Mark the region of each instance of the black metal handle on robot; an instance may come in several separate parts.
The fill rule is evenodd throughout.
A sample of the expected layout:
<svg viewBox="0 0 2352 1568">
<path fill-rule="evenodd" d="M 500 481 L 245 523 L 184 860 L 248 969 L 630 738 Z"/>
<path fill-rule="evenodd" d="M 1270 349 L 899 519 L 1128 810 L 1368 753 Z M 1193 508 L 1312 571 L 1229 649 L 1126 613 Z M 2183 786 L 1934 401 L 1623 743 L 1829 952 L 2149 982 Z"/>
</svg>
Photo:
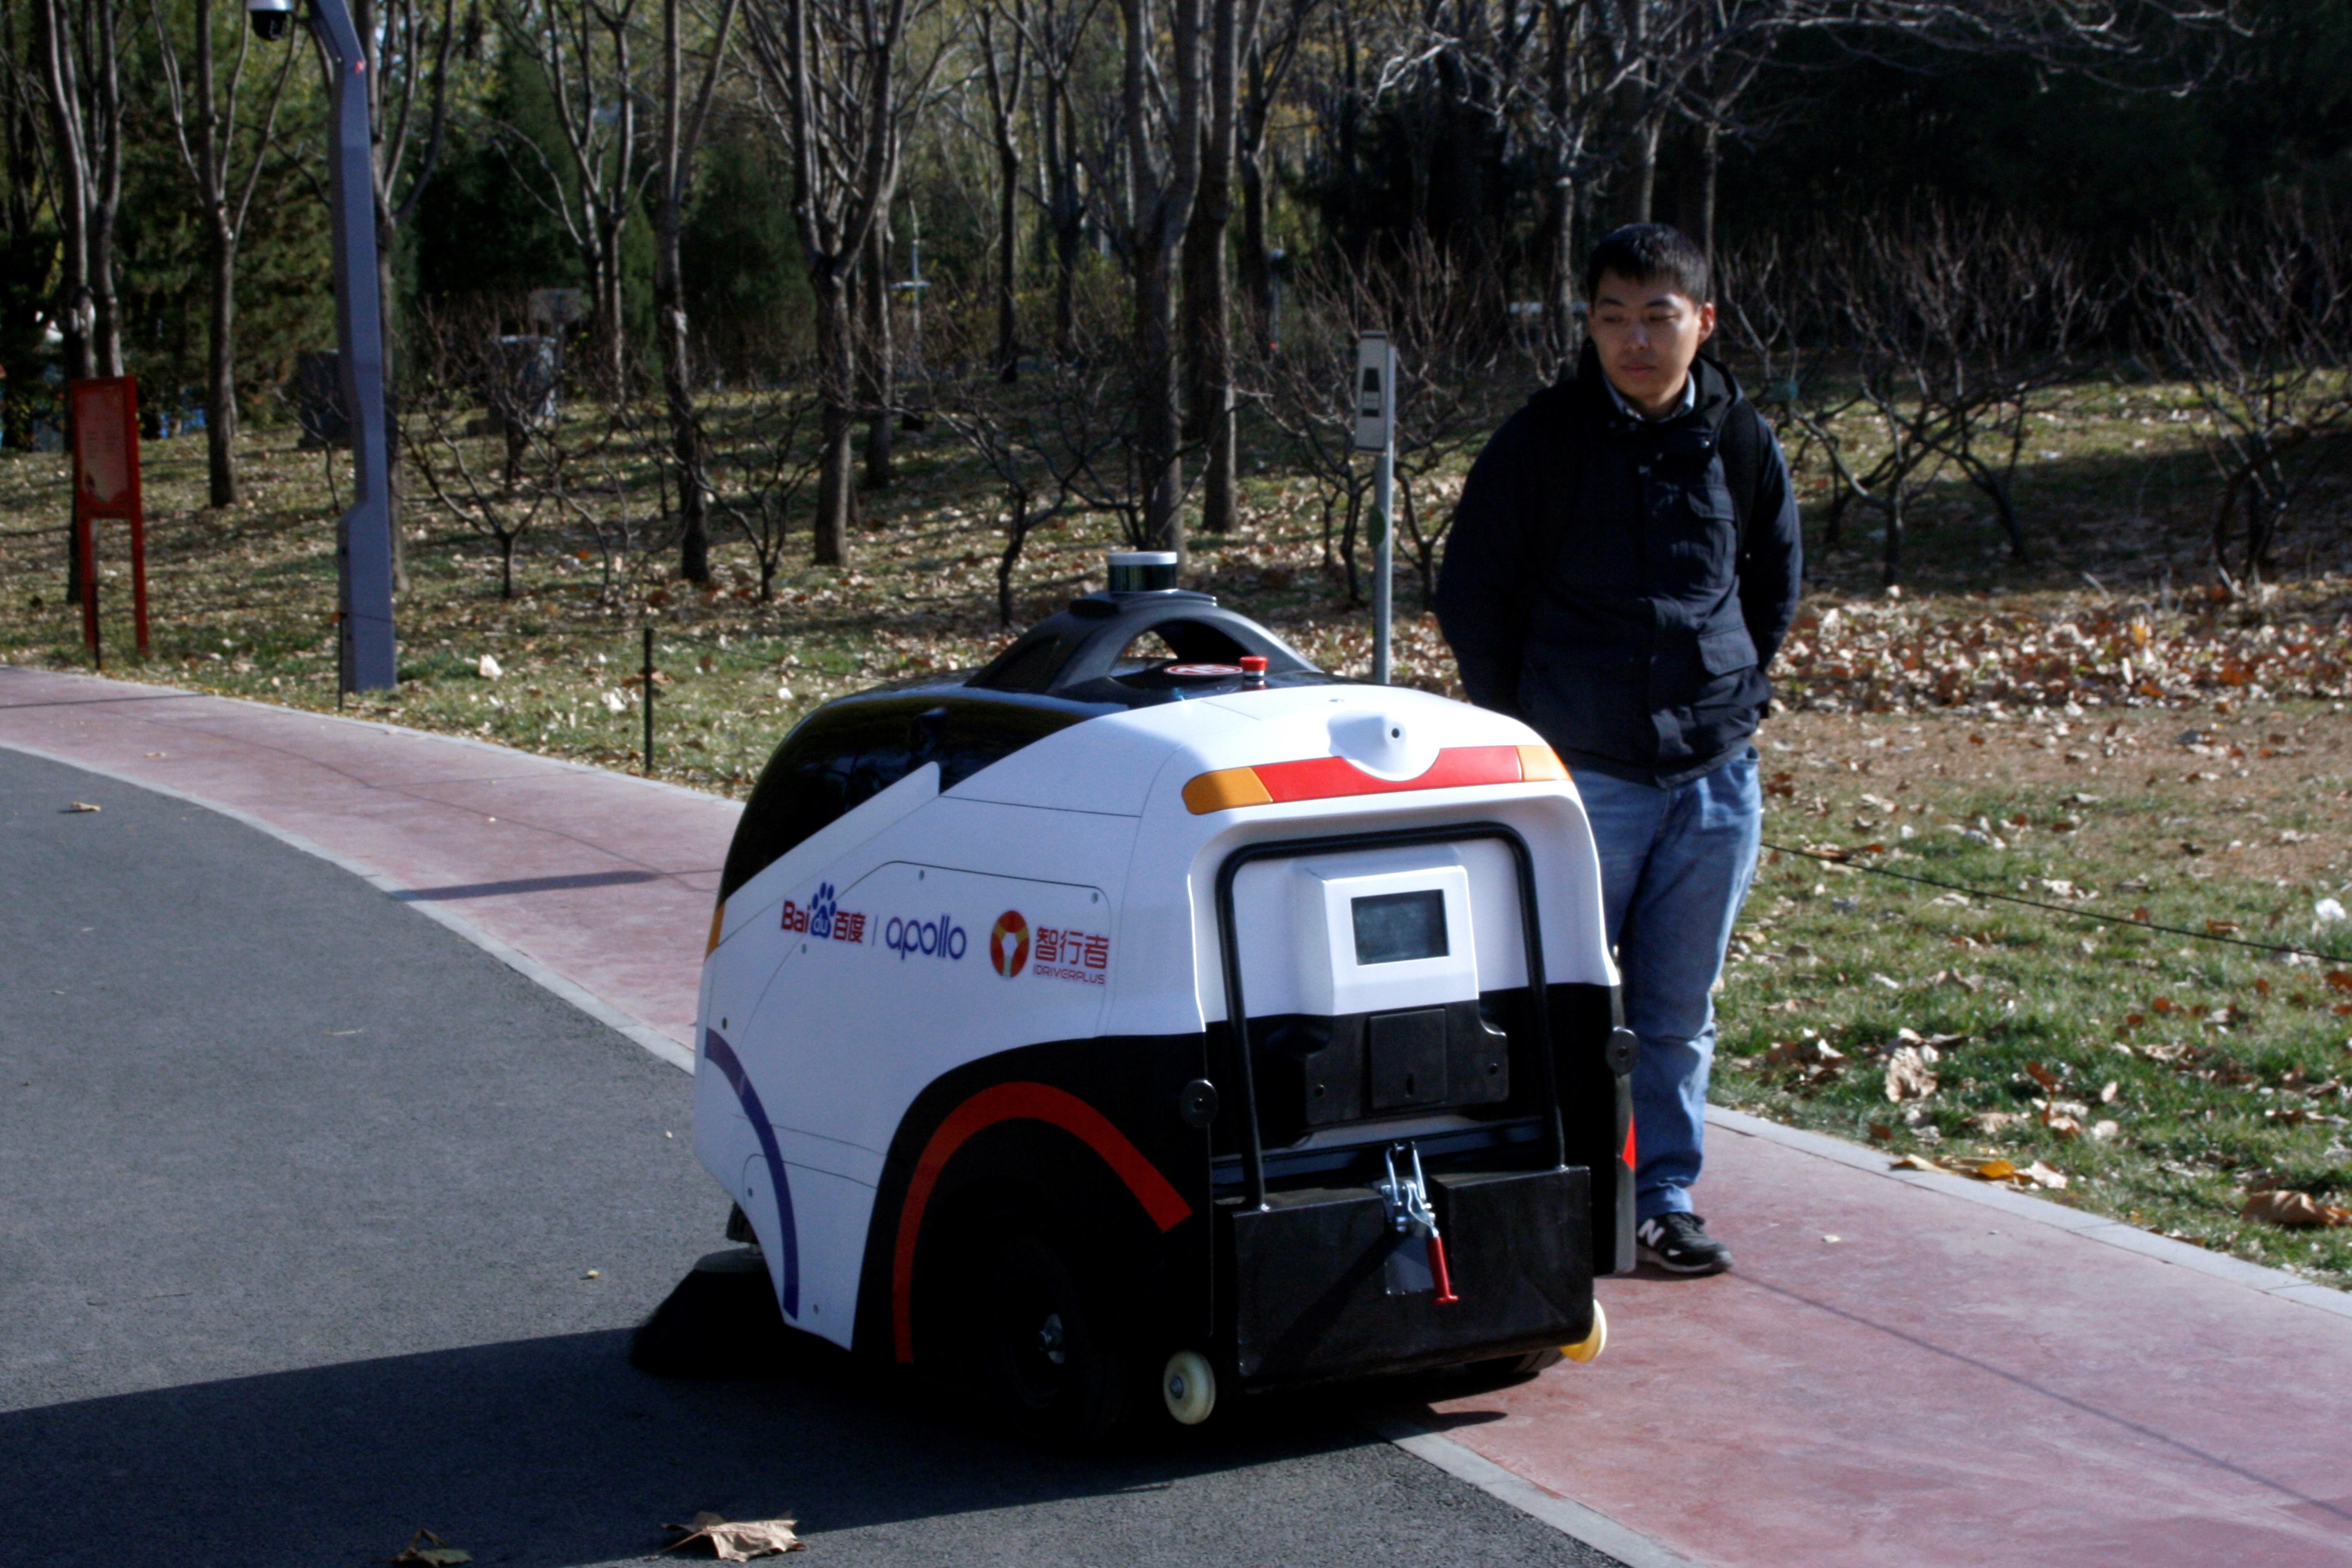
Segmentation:
<svg viewBox="0 0 2352 1568">
<path fill-rule="evenodd" d="M 1243 1137 L 1241 1150 L 1248 1203 L 1255 1209 L 1266 1207 L 1266 1190 L 1247 1012 L 1244 994 L 1233 889 L 1240 869 L 1255 861 L 1338 851 L 1407 847 L 1490 837 L 1504 842 L 1512 853 L 1517 875 L 1525 963 L 1541 1088 L 1543 1120 L 1551 1135 L 1554 1165 L 1566 1165 L 1567 1151 L 1550 1028 L 1550 1005 L 1544 967 L 1538 895 L 1531 851 L 1517 830 L 1496 822 L 1475 822 L 1272 841 L 1244 846 L 1229 854 L 1218 871 L 1216 900 L 1228 1029 L 1236 1055 L 1235 1069 Z"/>
<path fill-rule="evenodd" d="M 1246 655 L 1266 658 L 1268 672 L 1275 675 L 1311 670 L 1315 668 L 1272 632 L 1202 594 L 1169 590 L 1150 593 L 1089 595 L 1030 629 L 967 683 L 976 688 L 1040 693 L 1061 693 L 1111 674 L 1129 644 L 1147 632 L 1157 633 L 1181 661 L 1231 663 Z"/>
</svg>

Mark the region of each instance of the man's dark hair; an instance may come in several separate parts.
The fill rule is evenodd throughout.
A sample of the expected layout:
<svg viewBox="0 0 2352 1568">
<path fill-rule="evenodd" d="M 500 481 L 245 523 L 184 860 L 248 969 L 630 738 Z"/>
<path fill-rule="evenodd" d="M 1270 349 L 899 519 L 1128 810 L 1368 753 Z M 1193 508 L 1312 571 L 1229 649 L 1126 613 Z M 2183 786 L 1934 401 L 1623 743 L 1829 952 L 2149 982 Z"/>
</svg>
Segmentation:
<svg viewBox="0 0 2352 1568">
<path fill-rule="evenodd" d="M 1670 225 L 1647 223 L 1624 226 L 1605 236 L 1591 250 L 1583 273 L 1586 300 L 1596 300 L 1602 275 L 1612 271 L 1631 282 L 1644 283 L 1664 280 L 1698 304 L 1710 301 L 1710 269 L 1706 255 L 1687 237 Z"/>
</svg>

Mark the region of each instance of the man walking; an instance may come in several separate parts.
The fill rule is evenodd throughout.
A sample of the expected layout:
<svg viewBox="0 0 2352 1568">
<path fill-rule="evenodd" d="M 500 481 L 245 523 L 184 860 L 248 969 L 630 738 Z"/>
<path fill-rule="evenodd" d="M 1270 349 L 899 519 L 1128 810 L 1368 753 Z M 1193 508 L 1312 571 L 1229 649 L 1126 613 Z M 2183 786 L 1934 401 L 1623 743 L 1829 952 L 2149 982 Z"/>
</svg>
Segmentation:
<svg viewBox="0 0 2352 1568">
<path fill-rule="evenodd" d="M 1472 468 L 1455 511 L 1436 607 L 1472 700 L 1529 722 L 1570 765 L 1597 840 L 1609 935 L 1618 952 L 1625 1020 L 1642 1044 L 1633 1075 L 1638 1243 L 1642 1258 L 1675 1273 L 1711 1274 L 1730 1267 L 1730 1251 L 1691 1209 L 1689 1190 L 1700 1173 L 1705 1107 L 1715 1032 L 1710 994 L 1757 861 L 1761 807 L 1752 737 L 1771 695 L 1764 672 L 1788 630 L 1801 590 L 1801 535 L 1787 466 L 1769 428 L 1723 367 L 1699 352 L 1717 324 L 1706 255 L 1671 226 L 1636 224 L 1606 236 L 1587 262 L 1588 339 L 1573 374 L 1539 393 L 1496 433 Z"/>
</svg>

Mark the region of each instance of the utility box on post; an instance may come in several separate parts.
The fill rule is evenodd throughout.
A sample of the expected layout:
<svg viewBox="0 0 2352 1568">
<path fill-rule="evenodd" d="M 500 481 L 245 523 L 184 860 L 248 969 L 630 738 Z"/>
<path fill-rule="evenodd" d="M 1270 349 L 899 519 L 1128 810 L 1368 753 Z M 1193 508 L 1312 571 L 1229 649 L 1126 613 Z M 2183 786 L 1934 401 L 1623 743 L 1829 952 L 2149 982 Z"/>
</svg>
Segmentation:
<svg viewBox="0 0 2352 1568">
<path fill-rule="evenodd" d="M 121 519 L 130 524 L 136 647 L 142 658 L 148 654 L 149 641 L 136 386 L 134 379 L 127 376 L 71 381 L 68 389 L 74 478 L 72 542 L 86 644 L 102 669 L 94 524 L 100 519 Z"/>
<path fill-rule="evenodd" d="M 1395 353 L 1385 332 L 1367 331 L 1360 335 L 1355 400 L 1356 426 L 1353 445 L 1357 450 L 1377 452 L 1388 450 L 1392 443 L 1395 408 Z"/>
</svg>

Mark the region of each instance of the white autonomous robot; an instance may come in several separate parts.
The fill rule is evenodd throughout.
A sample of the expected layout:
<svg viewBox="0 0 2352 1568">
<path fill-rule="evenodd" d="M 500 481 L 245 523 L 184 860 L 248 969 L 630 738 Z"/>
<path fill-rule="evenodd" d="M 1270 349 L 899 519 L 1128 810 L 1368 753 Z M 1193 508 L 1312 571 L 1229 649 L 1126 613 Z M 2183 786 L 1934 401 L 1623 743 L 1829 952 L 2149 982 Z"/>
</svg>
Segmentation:
<svg viewBox="0 0 2352 1568">
<path fill-rule="evenodd" d="M 856 1352 L 964 1377 L 1023 1429 L 1083 1439 L 1155 1405 L 1189 1425 L 1232 1394 L 1469 1363 L 1524 1370 L 1598 1352 L 1605 1330 L 1591 1281 L 1633 1264 L 1632 1036 L 1621 1023 L 1590 828 L 1565 768 L 1534 731 L 1511 719 L 1431 695 L 1325 675 L 1258 625 L 1174 584 L 1173 556 L 1113 555 L 1109 590 L 1076 600 L 977 672 L 904 681 L 821 706 L 783 740 L 750 797 L 727 859 L 700 989 L 696 1127 L 698 1156 L 738 1206 L 730 1234 L 753 1242 L 787 1323 Z"/>
</svg>

